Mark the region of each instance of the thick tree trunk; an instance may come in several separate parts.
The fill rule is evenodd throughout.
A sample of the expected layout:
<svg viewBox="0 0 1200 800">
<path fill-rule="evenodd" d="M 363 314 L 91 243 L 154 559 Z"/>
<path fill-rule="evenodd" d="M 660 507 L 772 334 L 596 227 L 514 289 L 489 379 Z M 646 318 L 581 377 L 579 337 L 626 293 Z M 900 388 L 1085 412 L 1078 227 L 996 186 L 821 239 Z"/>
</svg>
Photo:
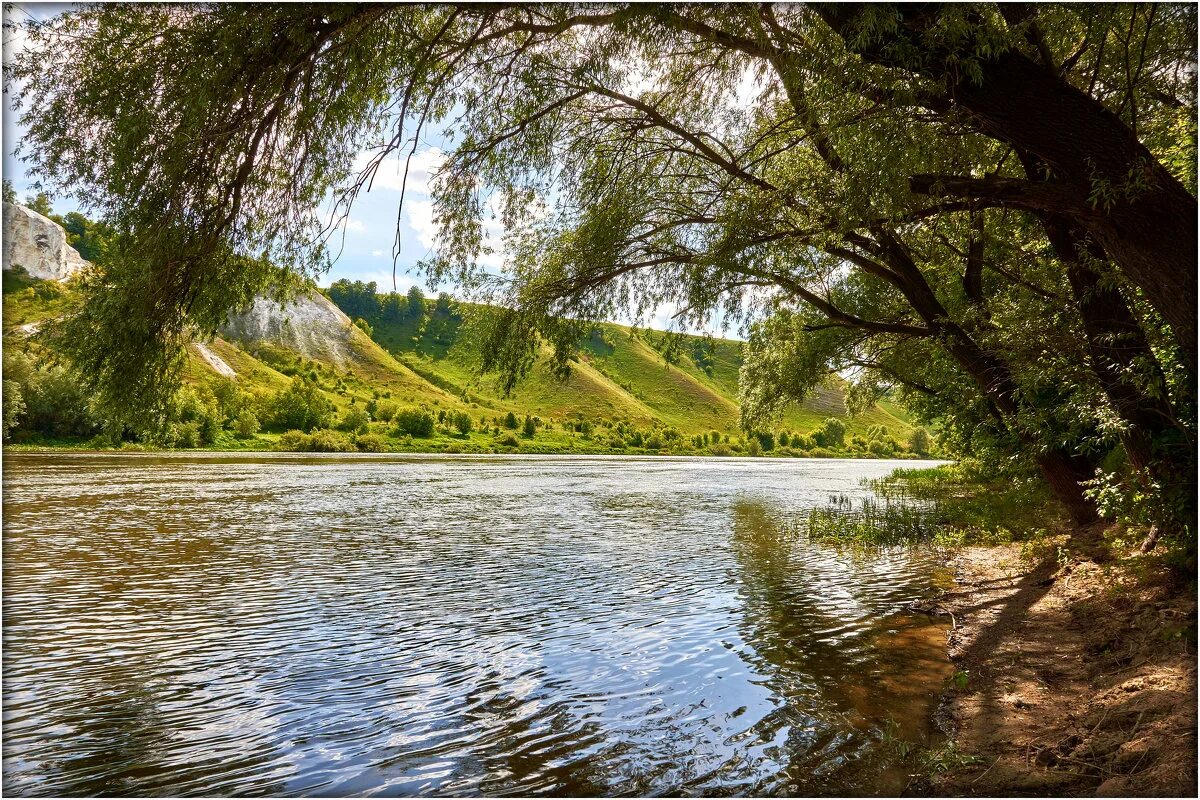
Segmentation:
<svg viewBox="0 0 1200 800">
<path fill-rule="evenodd" d="M 888 263 L 904 280 L 900 289 L 910 304 L 951 355 L 974 380 L 986 397 L 993 402 L 1023 444 L 1033 450 L 1035 460 L 1052 493 L 1063 505 L 1074 523 L 1081 526 L 1091 525 L 1100 519 L 1095 504 L 1084 495 L 1081 483 L 1094 477 L 1095 465 L 1083 457 L 1058 446 L 1044 446 L 1023 426 L 1019 401 L 1020 391 L 1010 369 L 999 355 L 983 347 L 965 330 L 951 319 L 900 241 L 881 229 L 876 235 Z"/>
<path fill-rule="evenodd" d="M 1195 486 L 1197 468 L 1195 452 L 1180 424 L 1168 396 L 1166 379 L 1142 328 L 1118 288 L 1107 283 L 1087 264 L 1088 259 L 1104 260 L 1104 254 L 1080 228 L 1061 216 L 1042 215 L 1043 224 L 1053 248 L 1065 267 L 1069 283 L 1082 320 L 1092 369 L 1113 408 L 1124 424 L 1119 437 L 1132 468 L 1158 483 L 1171 507 L 1159 509 L 1158 523 L 1174 529 L 1180 525 L 1194 525 L 1196 515 Z"/>
<path fill-rule="evenodd" d="M 1153 156 L 1120 118 L 1106 109 L 1100 102 L 1014 49 L 978 62 L 981 74 L 972 80 L 922 38 L 936 21 L 940 7 L 930 4 L 898 5 L 902 32 L 926 57 L 919 66 L 895 62 L 879 41 L 856 47 L 854 33 L 861 8 L 854 4 L 824 4 L 817 9 L 834 30 L 844 34 L 848 44 L 868 60 L 912 70 L 949 82 L 950 100 L 968 114 L 982 132 L 1039 157 L 1053 169 L 1057 185 L 1085 203 L 1062 209 L 1075 222 L 1084 227 L 1169 324 L 1191 375 L 1197 374 L 1197 201 Z"/>
</svg>

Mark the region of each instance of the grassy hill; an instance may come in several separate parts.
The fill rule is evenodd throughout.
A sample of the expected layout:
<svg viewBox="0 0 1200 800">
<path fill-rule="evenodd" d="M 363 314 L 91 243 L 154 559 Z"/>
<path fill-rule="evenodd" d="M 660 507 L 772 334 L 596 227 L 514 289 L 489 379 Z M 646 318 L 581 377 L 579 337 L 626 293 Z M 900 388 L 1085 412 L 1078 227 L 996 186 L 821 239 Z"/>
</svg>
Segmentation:
<svg viewBox="0 0 1200 800">
<path fill-rule="evenodd" d="M 189 351 L 184 377 L 202 411 L 181 412 L 178 444 L 243 449 L 287 448 L 444 451 L 751 453 L 805 455 L 867 455 L 874 435 L 874 452 L 902 454 L 912 428 L 901 409 L 884 404 L 852 419 L 846 414 L 841 387 L 836 379 L 804 403 L 787 410 L 770 435 L 745 436 L 738 427 L 737 380 L 742 344 L 599 323 L 582 343 L 567 380 L 551 375 L 548 349 L 539 355 L 529 375 L 506 397 L 491 376 L 480 376 L 470 320 L 485 309 L 436 300 L 373 296 L 347 295 L 336 286 L 325 293 L 358 323 L 349 329 L 350 359 L 336 364 L 287 349 L 269 341 L 228 341 L 217 337 L 205 346 L 237 375 L 233 382 L 219 375 L 197 348 Z M 50 324 L 63 307 L 71 287 L 4 273 L 5 377 L 10 379 L 10 352 L 38 374 L 47 358 L 31 329 Z M 314 404 L 328 406 L 316 427 L 343 428 L 322 434 L 328 441 L 286 437 L 281 396 L 303 390 Z M 55 428 L 34 430 L 18 421 L 11 440 L 31 444 L 97 442 L 78 430 L 72 435 Z M 809 437 L 831 416 L 845 422 L 845 447 L 821 447 Z M 426 413 L 433 421 L 432 435 L 413 435 L 396 422 L 396 412 Z M 247 412 L 256 419 L 256 426 L 238 424 Z M 208 432 L 193 436 L 187 426 Z"/>
</svg>

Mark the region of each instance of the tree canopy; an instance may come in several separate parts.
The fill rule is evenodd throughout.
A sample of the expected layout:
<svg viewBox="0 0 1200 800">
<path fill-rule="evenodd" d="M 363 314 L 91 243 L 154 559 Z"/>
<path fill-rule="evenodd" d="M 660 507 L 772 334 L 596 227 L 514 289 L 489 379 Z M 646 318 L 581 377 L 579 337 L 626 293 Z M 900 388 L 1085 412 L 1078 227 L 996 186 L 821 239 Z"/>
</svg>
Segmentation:
<svg viewBox="0 0 1200 800">
<path fill-rule="evenodd" d="M 90 202 L 118 235 L 75 322 L 102 332 L 71 350 L 109 396 L 149 403 L 171 371 L 171 356 L 193 328 L 208 329 L 279 278 L 275 263 L 311 273 L 323 265 L 330 232 L 323 199 L 345 214 L 388 157 L 411 158 L 425 132 L 437 128 L 453 144 L 431 187 L 440 241 L 424 270 L 504 306 L 487 338 L 485 367 L 516 381 L 543 340 L 553 344 L 562 369 L 592 320 L 673 304 L 682 323 L 704 324 L 716 314 L 749 325 L 749 354 L 742 378 L 746 425 L 756 425 L 836 371 L 854 374 L 854 403 L 896 392 L 962 448 L 998 465 L 1036 467 L 1079 523 L 1095 519 L 1097 493 L 1086 488 L 1118 452 L 1154 521 L 1187 538 L 1194 527 L 1196 314 L 1196 9 L 1192 5 L 845 4 L 710 6 L 438 5 L 216 6 L 94 6 L 29 25 L 30 45 L 11 71 L 30 131 L 24 151 L 37 169 Z M 505 223 L 508 267 L 499 275 L 479 267 L 490 213 Z M 362 150 L 373 155 L 364 170 L 353 170 Z"/>
</svg>

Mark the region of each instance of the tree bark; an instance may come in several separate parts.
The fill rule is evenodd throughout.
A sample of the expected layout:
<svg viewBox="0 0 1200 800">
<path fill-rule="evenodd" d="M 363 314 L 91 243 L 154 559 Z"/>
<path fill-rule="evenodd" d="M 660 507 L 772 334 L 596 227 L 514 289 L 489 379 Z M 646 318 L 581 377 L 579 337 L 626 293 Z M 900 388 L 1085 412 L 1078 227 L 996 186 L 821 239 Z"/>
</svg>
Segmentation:
<svg viewBox="0 0 1200 800">
<path fill-rule="evenodd" d="M 920 66 L 894 62 L 880 42 L 857 45 L 853 32 L 861 10 L 856 4 L 822 4 L 818 12 L 865 60 L 914 71 L 947 83 L 951 100 L 986 134 L 1037 156 L 1053 169 L 1057 185 L 1074 198 L 1086 198 L 1088 209 L 1060 209 L 1075 222 L 1085 228 L 1170 326 L 1190 375 L 1195 376 L 1197 353 L 1197 199 L 1158 162 L 1124 122 L 1095 99 L 1014 48 L 978 62 L 981 76 L 973 80 L 956 68 L 953 60 L 922 39 L 935 23 L 940 9 L 932 4 L 907 4 L 896 7 L 901 20 L 901 35 L 926 55 Z"/>
<path fill-rule="evenodd" d="M 1067 511 L 1074 523 L 1080 526 L 1088 526 L 1098 521 L 1099 516 L 1095 503 L 1084 495 L 1081 483 L 1094 477 L 1095 465 L 1086 458 L 1057 445 L 1043 445 L 1025 426 L 1021 418 L 1020 392 L 1011 370 L 999 355 L 983 347 L 961 326 L 952 320 L 900 241 L 887 231 L 881 229 L 876 232 L 882 255 L 902 279 L 900 289 L 906 299 L 951 355 L 973 379 L 985 396 L 994 403 L 1020 441 L 1033 451 L 1035 460 L 1052 493 Z"/>
</svg>

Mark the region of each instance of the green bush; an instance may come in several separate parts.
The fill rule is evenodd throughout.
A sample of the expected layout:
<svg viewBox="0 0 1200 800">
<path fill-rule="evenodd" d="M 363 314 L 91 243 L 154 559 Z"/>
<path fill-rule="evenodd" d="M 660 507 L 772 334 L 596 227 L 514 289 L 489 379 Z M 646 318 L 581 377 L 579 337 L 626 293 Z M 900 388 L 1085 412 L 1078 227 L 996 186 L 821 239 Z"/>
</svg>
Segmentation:
<svg viewBox="0 0 1200 800">
<path fill-rule="evenodd" d="M 827 418 L 821 428 L 811 434 L 813 440 L 819 447 L 833 449 L 844 448 L 846 427 L 843 421 L 836 418 Z"/>
<path fill-rule="evenodd" d="M 347 432 L 356 433 L 364 431 L 368 428 L 370 420 L 369 416 L 366 411 L 354 404 L 348 409 L 339 422 L 338 429 Z"/>
<path fill-rule="evenodd" d="M 510 433 L 505 435 L 503 439 L 499 440 L 498 444 L 501 446 L 506 447 L 516 448 L 520 446 L 520 441 L 512 434 Z"/>
<path fill-rule="evenodd" d="M 385 401 L 378 404 L 374 414 L 375 419 L 385 422 L 391 421 L 395 415 L 398 409 L 397 403 L 389 401 Z"/>
<path fill-rule="evenodd" d="M 536 432 L 536 426 L 533 418 L 527 415 L 524 420 L 522 434 L 527 438 L 532 438 Z"/>
<path fill-rule="evenodd" d="M 429 438 L 434 435 L 435 425 L 434 417 L 429 412 L 409 409 L 398 412 L 394 417 L 394 430 L 400 435 L 406 434 L 415 438 Z"/>
<path fill-rule="evenodd" d="M 258 432 L 260 428 L 258 419 L 254 412 L 247 408 L 242 410 L 238 415 L 234 423 L 234 431 L 238 438 L 247 439 L 254 437 Z"/>
<path fill-rule="evenodd" d="M 377 434 L 362 434 L 356 438 L 355 445 L 359 451 L 376 453 L 381 452 L 386 452 L 388 448 L 385 439 Z"/>
<path fill-rule="evenodd" d="M 317 429 L 310 434 L 297 430 L 291 430 L 283 434 L 279 440 L 279 445 L 282 450 L 301 452 L 353 452 L 357 449 L 349 439 L 339 432 L 327 429 Z"/>
<path fill-rule="evenodd" d="M 503 423 L 504 427 L 511 430 L 517 429 L 519 425 L 517 418 L 514 413 L 510 411 L 504 418 Z"/>
<path fill-rule="evenodd" d="M 326 425 L 333 412 L 333 405 L 320 391 L 315 381 L 301 376 L 296 376 L 288 388 L 279 392 L 269 401 L 268 406 L 272 423 L 277 429 L 309 431 Z"/>
<path fill-rule="evenodd" d="M 453 415 L 452 423 L 454 427 L 461 435 L 465 436 L 469 434 L 473 428 L 473 422 L 469 415 L 463 412 L 458 412 Z"/>
</svg>

